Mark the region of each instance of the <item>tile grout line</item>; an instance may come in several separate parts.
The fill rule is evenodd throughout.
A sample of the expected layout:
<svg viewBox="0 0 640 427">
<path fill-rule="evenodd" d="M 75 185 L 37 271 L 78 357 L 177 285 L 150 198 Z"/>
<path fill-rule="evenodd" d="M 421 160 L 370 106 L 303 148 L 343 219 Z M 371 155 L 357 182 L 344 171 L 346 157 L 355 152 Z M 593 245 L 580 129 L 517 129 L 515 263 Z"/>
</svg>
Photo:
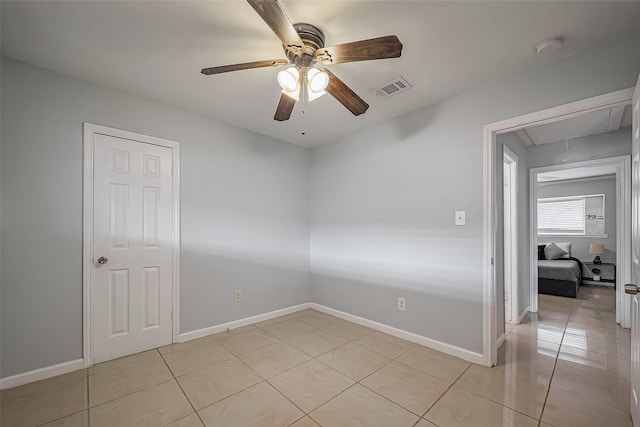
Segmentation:
<svg viewBox="0 0 640 427">
<path fill-rule="evenodd" d="M 426 414 L 441 400 L 457 382 L 473 365 L 473 363 L 471 363 L 456 379 L 455 381 L 451 383 L 443 393 L 434 401 L 432 405 L 430 405 L 428 409 L 424 412 L 420 418 L 425 419 Z M 432 421 L 426 420 L 430 422 Z"/>
<path fill-rule="evenodd" d="M 93 374 L 89 374 L 88 370 L 96 365 L 93 365 L 89 368 L 84 368 L 86 375 L 85 377 L 86 381 L 86 409 L 87 413 L 88 427 L 91 427 L 91 414 L 90 397 L 90 393 L 89 376 L 95 376 L 95 370 Z M 128 396 L 136 392 L 133 392 L 108 401 L 96 406 L 96 407 L 109 402 L 116 400 L 121 397 Z M 163 361 L 164 363 L 164 360 L 161 355 L 158 348 L 155 348 L 156 351 Z M 68 415 L 69 416 L 77 414 L 78 412 Z M 57 420 L 53 420 L 48 422 L 53 422 Z M 162 384 L 160 383 L 154 384 L 155 385 Z M 130 363 L 135 363 L 134 361 Z M 171 371 L 169 372 L 173 375 Z M 138 391 L 145 390 L 143 389 Z"/>
<path fill-rule="evenodd" d="M 301 408 L 282 392 L 279 389 L 269 382 L 269 380 L 265 379 L 264 382 L 266 383 L 273 389 L 293 405 L 303 413 L 303 416 L 292 423 L 293 424 L 306 416 L 309 416 L 307 412 Z"/>
<path fill-rule="evenodd" d="M 411 414 L 415 415 L 419 418 L 413 425 L 420 423 L 431 409 L 450 391 L 452 387 L 457 385 L 461 378 L 474 364 L 472 363 L 468 365 L 446 389 L 429 407 L 422 415 L 422 416 L 411 411 L 383 395 L 371 389 L 361 382 L 363 381 L 390 364 L 391 362 L 395 361 L 412 369 L 415 369 L 431 377 L 438 379 L 440 379 L 431 375 L 416 368 L 408 366 L 397 360 L 399 358 L 416 347 L 415 342 L 414 345 L 400 353 L 400 354 L 393 358 L 363 346 L 356 342 L 371 334 L 365 334 L 356 338 L 355 338 L 316 356 L 303 352 L 311 358 L 296 365 L 288 368 L 284 371 L 272 376 L 268 378 L 264 378 L 259 374 L 255 373 L 263 379 L 262 381 L 244 388 L 241 390 L 202 408 L 201 410 L 225 400 L 242 392 L 263 382 L 267 383 L 270 387 L 274 389 L 288 401 L 301 411 L 304 415 L 300 418 L 294 421 L 293 424 L 301 420 L 307 416 L 315 422 L 315 420 L 305 411 L 293 402 L 270 382 L 276 376 L 281 375 L 294 369 L 312 360 L 316 360 L 355 382 L 353 384 L 330 398 L 328 400 L 317 407 L 310 410 L 309 412 L 312 412 L 323 406 L 333 400 L 358 384 L 364 387 L 368 390 L 388 401 L 406 410 Z M 382 356 L 388 359 L 387 362 L 359 380 L 354 380 L 341 372 L 318 359 L 321 356 L 338 348 L 348 345 L 348 344 L 352 344 Z M 160 353 L 159 347 L 155 349 L 160 356 L 164 364 L 170 372 L 173 380 L 175 380 L 196 415 L 204 425 L 204 423 L 198 412 L 182 387 L 175 374 L 171 369 L 165 359 L 164 354 Z M 237 355 L 230 350 L 212 334 L 208 336 L 215 342 L 218 343 L 224 348 L 233 356 L 253 372 L 256 372 L 248 365 Z M 274 337 L 279 342 L 297 350 L 302 351 L 294 345 L 283 339 L 282 339 L 259 327 L 255 327 L 256 330 L 259 330 Z M 554 367 L 545 398 L 545 402 L 543 404 L 543 412 L 550 389 L 553 376 L 559 357 L 559 349 L 554 362 Z M 171 379 L 160 383 L 145 387 L 145 388 L 111 400 L 109 402 L 144 390 L 150 387 L 171 381 Z M 87 398 L 87 412 L 89 412 L 89 391 L 90 387 L 89 382 L 89 375 L 86 375 Z M 568 320 L 565 324 L 560 345 L 561 346 L 565 335 L 568 324 Z M 319 330 L 337 337 L 336 335 L 331 334 L 331 332 L 309 325 L 314 328 L 310 330 Z M 295 319 L 295 316 L 281 321 L 272 323 L 271 325 L 284 322 Z M 212 366 L 224 363 L 224 361 L 219 361 L 207 366 Z M 538 421 L 538 426 L 541 425 L 542 412 Z M 570 311 L 569 319 L 575 308 L 575 304 Z M 294 335 L 295 336 L 304 334 L 310 331 L 307 331 Z M 346 324 L 347 328 L 351 322 L 345 320 Z M 191 416 L 189 414 L 175 421 Z M 498 402 L 493 402 L 502 406 L 508 407 Z M 202 368 L 192 372 L 202 371 Z M 515 412 L 522 413 L 514 409 L 512 410 Z M 485 399 L 491 401 L 493 400 L 483 397 Z M 523 413 L 521 414 L 531 417 L 531 416 Z M 102 402 L 99 406 L 107 402 Z M 237 335 L 245 334 L 243 332 Z M 513 329 L 512 329 L 509 333 L 513 332 Z M 261 348 L 269 347 L 267 346 Z"/>
<path fill-rule="evenodd" d="M 308 417 L 315 421 L 311 416 L 310 413 L 305 411 L 297 405 L 269 381 L 276 376 L 281 375 L 312 360 L 314 360 L 326 366 L 330 369 L 334 370 L 355 383 L 330 398 L 317 407 L 312 409 L 311 412 L 326 404 L 351 388 L 358 384 L 364 387 L 379 396 L 419 417 L 417 422 L 420 422 L 420 416 L 414 413 L 403 406 L 378 393 L 360 382 L 386 366 L 395 360 L 394 358 L 390 358 L 360 345 L 354 342 L 370 334 L 366 334 L 361 337 L 356 338 L 327 351 L 316 356 L 309 355 L 311 359 L 284 371 L 265 380 L 266 382 L 299 409 Z M 318 359 L 322 355 L 348 344 L 353 344 L 363 348 L 364 349 L 380 355 L 388 359 L 387 363 L 381 366 L 360 380 L 359 381 L 349 377 L 335 368 Z M 399 357 L 407 352 L 415 346 L 413 346 L 408 349 L 395 358 Z M 295 346 L 283 340 L 286 344 L 295 348 Z M 323 329 L 313 327 L 315 328 L 313 330 L 321 330 Z M 323 332 L 331 334 L 328 330 Z M 307 331 L 295 336 L 309 332 Z"/>
<path fill-rule="evenodd" d="M 237 355 L 223 344 L 223 343 L 213 336 L 217 334 L 211 334 L 210 337 L 220 344 L 236 358 L 248 368 L 262 378 L 262 382 L 266 383 L 289 401 L 305 415 L 302 417 L 307 416 L 313 420 L 311 416 L 301 408 L 300 408 L 285 395 L 282 393 L 274 386 L 269 382 L 269 379 L 282 374 L 287 372 L 290 370 L 300 366 L 305 363 L 309 362 L 311 360 L 316 360 L 319 355 L 315 357 L 303 352 L 303 353 L 308 356 L 312 358 L 289 368 L 286 370 L 273 376 L 268 379 L 263 377 L 249 366 L 248 364 Z M 162 354 L 161 355 L 163 361 L 168 368 L 181 389 L 181 390 L 194 410 L 202 422 L 200 415 L 186 395 L 173 371 L 169 368 Z M 224 398 L 210 404 L 200 409 L 201 410 L 227 399 L 244 391 L 251 387 L 253 387 L 261 383 L 259 382 L 243 389 Z M 272 336 L 280 342 L 293 348 L 297 348 L 296 347 L 281 339 L 272 334 L 258 326 L 255 326 L 255 328 L 264 332 Z M 359 382 L 356 382 L 346 389 L 334 396 L 326 402 L 324 402 L 321 406 L 327 403 L 331 400 L 343 393 L 350 388 Z M 273 324 L 279 323 L 283 322 L 287 320 L 293 319 L 298 316 L 295 316 L 281 321 L 272 323 Z M 358 337 L 353 340 L 347 342 L 341 345 L 346 345 L 363 337 Z M 247 331 L 239 334 L 240 335 L 252 331 Z M 341 346 L 338 346 L 333 349 L 326 352 L 329 352 Z M 331 334 L 328 330 L 323 332 Z M 325 364 L 327 366 L 332 369 L 336 369 L 329 366 Z M 316 329 L 322 330 L 323 329 L 313 327 Z M 269 346 L 265 346 L 260 348 L 265 348 Z M 324 364 L 322 361 L 318 360 L 319 362 Z M 354 380 L 345 375 L 348 378 L 354 381 Z M 294 423 L 300 420 L 298 418 Z M 338 372 L 343 375 L 342 373 L 336 370 Z M 268 324 L 264 326 L 269 326 Z M 312 324 L 308 326 L 313 326 Z M 362 336 L 366 336 L 366 334 Z"/>
<path fill-rule="evenodd" d="M 36 427 L 43 427 L 51 423 L 65 419 L 65 418 L 73 416 L 86 411 L 87 411 L 88 414 L 88 409 L 85 409 L 78 411 L 50 420 L 40 424 L 37 424 Z M 1 404 L 0 407 L 1 409 Z"/>
<path fill-rule="evenodd" d="M 419 418 L 415 423 L 419 423 L 422 418 L 419 414 L 416 414 L 403 406 L 384 396 L 371 389 L 362 383 L 363 380 L 374 374 L 392 362 L 395 361 L 402 364 L 402 362 L 398 362 L 397 359 L 417 346 L 415 343 L 410 347 L 403 351 L 398 355 L 394 357 L 389 357 L 374 350 L 369 349 L 356 342 L 371 334 L 366 333 L 360 336 L 347 341 L 323 353 L 314 356 L 304 352 L 286 340 L 274 335 L 269 331 L 260 326 L 256 326 L 254 327 L 272 336 L 281 342 L 306 354 L 311 357 L 311 359 L 301 363 L 271 377 L 263 380 L 268 384 L 297 408 L 301 410 L 306 416 L 315 421 L 308 412 L 305 411 L 292 401 L 272 384 L 269 380 L 276 376 L 281 375 L 312 360 L 316 360 L 329 368 L 334 370 L 354 382 L 353 384 L 312 410 L 311 412 L 328 403 L 348 390 L 358 384 L 393 404 L 398 406 Z M 384 357 L 389 360 L 385 364 L 379 367 L 366 376 L 359 380 L 355 380 L 353 379 L 329 365 L 318 359 L 321 355 L 328 353 L 338 348 L 345 346 L 349 344 L 356 345 L 366 350 Z M 337 335 L 330 333 L 332 332 L 299 320 L 300 322 L 312 327 L 311 331 L 318 330 L 331 335 L 340 339 Z M 432 407 L 471 366 L 471 363 L 443 393 L 427 410 L 425 413 Z M 296 318 L 294 317 L 280 321 L 268 324 L 262 326 L 269 326 L 275 324 L 284 322 Z M 246 364 L 241 358 L 225 346 L 227 349 L 243 363 Z M 309 332 L 310 331 L 305 331 L 293 336 L 298 336 Z M 232 396 L 228 396 L 224 399 L 221 399 L 221 401 L 226 399 Z M 426 375 L 438 379 L 426 373 Z M 353 322 L 343 321 L 347 323 L 351 323 Z M 350 327 L 349 325 L 345 325 L 343 326 Z M 220 342 L 223 346 L 225 345 L 221 342 Z M 408 367 L 414 369 L 416 368 Z M 297 419 L 294 423 L 298 421 Z"/>
<path fill-rule="evenodd" d="M 540 418 L 536 418 L 536 417 L 523 412 L 522 411 L 511 407 L 504 404 L 504 402 L 499 402 L 470 390 L 460 386 L 458 386 L 462 389 L 474 395 L 499 405 L 512 411 L 532 419 L 536 421 L 538 426 L 539 427 L 541 422 L 542 414 L 546 401 L 546 397 L 541 409 Z M 547 386 L 547 395 L 548 395 L 552 377 L 555 369 L 555 365 L 559 356 L 559 350 L 563 339 L 560 340 L 560 344 L 549 341 L 542 340 L 536 337 L 537 340 L 551 343 L 552 344 L 558 344 L 559 348 L 557 353 L 554 359 L 554 367 L 551 375 L 549 381 L 549 386 Z M 454 386 L 464 374 L 464 372 L 455 380 Z M 471 364 L 467 369 L 467 370 L 471 368 L 475 364 Z M 510 331 L 510 333 L 514 331 L 515 327 Z M 565 329 L 566 327 L 568 323 L 565 323 Z M 563 338 L 564 336 L 564 328 L 563 330 Z"/>
<path fill-rule="evenodd" d="M 274 389 L 279 393 L 282 394 L 278 389 L 271 384 L 268 380 L 258 373 L 252 368 L 244 361 L 234 354 L 234 357 L 259 377 L 261 378 L 261 381 L 246 387 L 227 396 L 214 402 L 202 407 L 200 411 L 211 406 L 223 401 L 231 397 L 241 393 L 252 387 L 254 387 L 262 383 L 266 383 Z M 299 408 L 305 415 L 307 415 L 305 411 L 298 407 L 295 403 L 291 402 L 295 406 Z M 272 378 L 283 373 L 287 372 L 289 369 L 281 373 L 277 374 L 269 378 Z M 309 361 L 305 361 L 300 364 L 290 368 L 291 369 L 299 366 L 304 363 Z M 287 397 L 283 395 L 286 399 L 290 401 Z M 197 370 L 193 372 L 198 372 Z M 294 423 L 298 421 L 297 419 Z M 199 412 L 195 411 L 197 413 Z"/>
<path fill-rule="evenodd" d="M 337 346 L 332 349 L 320 354 L 314 356 L 303 351 L 287 341 L 282 339 L 258 327 L 254 328 L 274 337 L 278 342 L 300 351 L 311 357 L 310 359 L 288 368 L 284 371 L 272 376 L 269 378 L 262 378 L 262 375 L 256 373 L 262 380 L 226 397 L 201 408 L 201 410 L 225 400 L 242 392 L 263 382 L 267 383 L 270 387 L 274 389 L 288 401 L 301 411 L 304 415 L 292 423 L 294 424 L 306 417 L 308 417 L 315 422 L 311 415 L 298 406 L 272 384 L 270 381 L 277 376 L 284 374 L 314 359 L 355 382 L 348 387 L 315 408 L 312 409 L 308 412 L 312 412 L 325 405 L 358 384 L 377 395 L 390 402 L 406 410 L 410 413 L 418 416 L 418 420 L 413 425 L 417 425 L 427 414 L 451 389 L 454 386 L 460 387 L 457 384 L 465 373 L 469 371 L 474 364 L 469 364 L 435 401 L 429 407 L 421 416 L 416 414 L 399 404 L 363 384 L 362 382 L 394 361 L 405 365 L 396 359 L 411 351 L 416 345 L 410 347 L 394 358 L 389 357 L 383 354 L 365 347 L 356 342 L 370 335 L 369 333 Z M 348 344 L 352 344 L 389 359 L 386 363 L 359 380 L 354 380 L 341 372 L 318 359 L 323 355 Z M 560 352 L 564 344 L 564 338 L 568 336 L 567 329 L 572 317 L 580 307 L 577 299 L 572 303 L 567 319 L 564 324 L 558 350 L 553 361 L 553 365 L 540 415 L 537 424 L 538 427 L 543 426 L 542 416 L 546 407 L 556 369 L 558 366 Z M 85 377 L 84 379 L 87 393 L 86 398 L 86 409 L 65 416 L 48 422 L 54 422 L 64 418 L 78 414 L 86 410 L 89 424 L 91 424 L 90 411 L 90 391 L 91 389 L 89 377 L 95 374 L 88 375 L 89 370 L 85 369 Z M 204 423 L 198 412 L 182 387 L 174 373 L 169 366 L 165 359 L 164 354 L 160 353 L 160 349 L 156 347 L 155 351 L 161 358 L 164 364 L 169 371 L 173 380 L 175 380 L 196 415 L 204 426 Z M 230 350 L 212 334 L 209 337 L 228 351 L 229 353 L 253 372 L 256 372 L 237 355 Z M 156 386 L 172 380 L 167 380 L 121 396 L 94 406 L 94 408 L 113 401 L 142 391 L 151 387 Z M 495 402 L 491 399 L 487 398 L 468 390 L 462 387 L 466 391 L 487 400 L 510 409 L 531 418 L 535 418 L 529 415 L 509 407 L 499 402 Z M 328 331 L 309 325 L 314 328 L 310 331 L 318 330 L 337 337 Z M 207 366 L 213 366 L 221 364 L 230 359 L 216 362 Z M 275 324 L 295 319 L 297 317 L 292 317 L 272 324 Z M 310 332 L 306 331 L 293 336 L 297 336 Z M 190 416 L 190 414 L 179 419 L 171 422 L 177 421 Z M 431 377 L 440 379 L 424 372 L 423 373 Z M 514 332 L 515 328 L 507 334 L 507 336 Z M 421 372 L 421 370 L 409 366 L 409 368 L 416 369 Z M 202 368 L 192 372 L 202 371 Z M 616 355 L 616 359 L 625 360 L 620 358 Z M 612 357 L 605 354 L 604 357 Z M 345 320 L 346 323 L 353 323 Z M 245 333 L 243 332 L 237 335 Z M 261 348 L 269 347 L 267 346 Z"/>
<path fill-rule="evenodd" d="M 408 365 L 397 359 L 417 346 L 416 344 L 395 358 L 390 358 L 381 354 L 383 356 L 391 360 L 375 370 L 360 380 L 355 382 L 391 402 L 416 415 L 419 417 L 419 421 L 435 404 L 451 387 L 473 364 L 470 364 L 438 398 L 433 404 L 429 406 L 426 412 L 422 416 L 413 412 L 407 408 L 385 396 L 370 388 L 361 382 L 373 375 L 387 366 L 394 362 L 398 363 L 410 369 L 414 369 L 423 374 L 435 379 L 446 383 L 446 381 L 432 375 L 414 367 Z"/>
<path fill-rule="evenodd" d="M 540 417 L 538 421 L 538 427 L 540 427 L 542 423 L 543 416 L 545 411 L 553 380 L 557 366 L 559 358 L 560 353 L 562 349 L 562 346 L 566 332 L 567 327 L 576 306 L 576 301 L 574 301 L 564 326 L 562 336 L 554 362 L 553 370 L 552 370 L 548 385 L 547 390 L 540 413 Z"/>
<path fill-rule="evenodd" d="M 206 425 L 204 421 L 185 392 L 182 386 L 164 358 L 162 354 L 160 354 L 160 356 L 163 362 L 173 377 L 173 381 L 175 381 L 175 382 L 180 389 L 183 395 L 187 401 L 202 424 L 203 426 L 207 426 Z M 180 420 L 181 418 L 180 419 L 172 421 L 173 422 Z M 184 418 L 188 416 L 190 415 L 183 417 Z M 158 353 L 160 353 L 159 351 L 158 349 Z"/>
<path fill-rule="evenodd" d="M 100 403 L 93 406 L 88 407 L 87 410 L 93 409 L 115 401 L 122 398 L 127 397 L 132 395 L 143 391 L 149 388 L 161 385 L 171 381 L 176 378 L 169 369 L 170 374 L 174 377 L 169 379 L 153 384 L 148 385 L 141 389 L 129 392 L 110 399 Z"/>
<path fill-rule="evenodd" d="M 77 414 L 86 411 L 88 420 L 88 427 L 91 425 L 91 409 L 101 406 L 114 401 L 134 394 L 155 386 L 169 382 L 171 379 L 154 384 L 149 385 L 139 390 L 136 390 L 119 396 L 96 405 L 92 407 L 90 404 L 90 394 L 89 376 L 96 376 L 96 373 L 90 374 L 88 372 L 89 368 L 82 368 L 85 372 L 86 390 L 86 400 L 87 408 L 55 419 L 46 421 L 46 422 L 38 426 L 42 426 Z M 165 365 L 166 363 L 159 352 L 158 348 L 147 350 L 148 351 L 156 350 Z M 170 374 L 175 378 L 175 377 L 169 368 Z M 129 365 L 138 361 L 127 363 Z M 105 371 L 97 372 L 98 375 Z"/>
<path fill-rule="evenodd" d="M 536 421 L 540 420 L 534 416 L 530 415 L 519 410 L 506 405 L 502 402 L 499 402 L 490 398 L 477 393 L 477 392 L 473 391 L 461 386 L 457 386 L 455 383 L 451 385 L 455 385 L 461 389 L 480 398 L 496 404 L 512 411 L 520 414 Z M 455 382 L 456 382 L 466 373 L 466 369 Z M 468 371 L 471 367 L 475 364 L 473 364 L 467 368 Z M 489 369 L 493 369 L 493 367 Z"/>
</svg>

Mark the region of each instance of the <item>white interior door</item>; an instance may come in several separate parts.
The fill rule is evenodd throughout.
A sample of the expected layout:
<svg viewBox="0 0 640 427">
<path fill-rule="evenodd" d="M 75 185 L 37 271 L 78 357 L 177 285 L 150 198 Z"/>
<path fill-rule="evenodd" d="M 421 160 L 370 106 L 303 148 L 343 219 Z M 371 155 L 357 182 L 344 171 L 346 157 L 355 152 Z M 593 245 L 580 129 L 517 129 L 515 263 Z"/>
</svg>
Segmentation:
<svg viewBox="0 0 640 427">
<path fill-rule="evenodd" d="M 503 164 L 503 219 L 504 229 L 503 233 L 504 239 L 504 284 L 505 318 L 505 322 L 514 323 L 512 312 L 512 282 L 513 280 L 511 268 L 511 257 L 513 248 L 511 246 L 511 228 L 512 230 L 511 219 L 512 215 L 511 213 L 512 205 L 511 201 L 510 164 L 505 157 Z"/>
<path fill-rule="evenodd" d="M 632 294 L 631 347 L 631 413 L 634 427 L 640 427 L 640 315 L 639 296 L 637 292 L 637 285 L 640 285 L 640 75 L 632 101 L 633 120 L 632 135 L 632 249 L 631 276 L 634 287 L 626 286 L 627 292 Z"/>
<path fill-rule="evenodd" d="M 504 180 L 503 191 L 503 209 L 504 265 L 505 315 L 505 321 L 511 323 L 517 323 L 519 314 L 518 305 L 518 254 L 517 231 L 517 156 L 505 146 L 503 156 L 503 176 Z"/>
<path fill-rule="evenodd" d="M 172 149 L 122 138 L 96 134 L 94 144 L 94 237 L 93 260 L 95 270 L 93 288 L 93 358 L 96 363 L 172 343 L 173 271 L 172 258 L 173 250 L 172 171 Z"/>
</svg>

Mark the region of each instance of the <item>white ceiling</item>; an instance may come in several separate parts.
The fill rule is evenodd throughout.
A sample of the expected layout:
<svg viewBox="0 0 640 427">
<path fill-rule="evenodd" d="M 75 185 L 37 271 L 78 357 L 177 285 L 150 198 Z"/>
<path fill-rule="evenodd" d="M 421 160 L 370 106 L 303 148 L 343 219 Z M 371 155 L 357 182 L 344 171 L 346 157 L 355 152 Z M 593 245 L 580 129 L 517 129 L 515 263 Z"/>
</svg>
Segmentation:
<svg viewBox="0 0 640 427">
<path fill-rule="evenodd" d="M 60 2 L 2 1 L 2 55 L 211 117 L 275 138 L 308 147 L 331 141 L 357 130 L 421 108 L 466 90 L 626 37 L 640 30 L 640 2 L 553 1 L 525 2 L 456 2 L 345 0 L 339 1 L 281 0 L 292 22 L 311 22 L 324 30 L 327 46 L 395 33 L 404 44 L 402 58 L 334 65 L 331 70 L 370 104 L 369 111 L 356 118 L 330 96 L 324 96 L 305 107 L 304 122 L 298 104 L 289 122 L 275 122 L 273 116 L 280 95 L 274 68 L 264 68 L 205 77 L 198 72 L 204 67 L 284 57 L 279 40 L 244 0 L 227 1 L 78 1 Z M 397 76 L 404 76 L 414 87 L 410 90 L 382 101 L 369 91 Z M 542 39 L 562 36 L 566 45 L 558 52 L 535 56 L 534 47 Z"/>
<path fill-rule="evenodd" d="M 517 134 L 526 145 L 539 145 L 558 142 L 576 138 L 616 131 L 631 126 L 632 122 L 631 105 L 623 105 L 599 110 L 580 115 L 569 119 L 561 120 L 546 124 L 537 126 L 527 127 L 516 132 Z"/>
</svg>

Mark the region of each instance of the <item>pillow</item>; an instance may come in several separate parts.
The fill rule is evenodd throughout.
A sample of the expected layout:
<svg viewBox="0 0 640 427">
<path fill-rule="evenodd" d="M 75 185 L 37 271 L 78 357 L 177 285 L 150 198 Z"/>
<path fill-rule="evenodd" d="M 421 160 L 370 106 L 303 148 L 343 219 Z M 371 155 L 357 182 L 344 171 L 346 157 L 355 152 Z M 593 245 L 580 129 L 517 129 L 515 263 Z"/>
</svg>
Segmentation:
<svg viewBox="0 0 640 427">
<path fill-rule="evenodd" d="M 541 244 L 543 245 L 538 245 L 538 260 L 544 260 L 546 259 L 544 251 L 546 246 L 546 244 Z"/>
<path fill-rule="evenodd" d="M 565 243 L 561 243 L 555 242 L 556 246 L 558 246 L 558 247 L 566 252 L 567 253 L 559 258 L 564 258 L 568 259 L 570 257 L 571 253 L 571 243 L 569 242 Z"/>
<path fill-rule="evenodd" d="M 568 254 L 566 250 L 561 249 L 557 244 L 554 243 L 548 244 L 544 250 L 546 260 L 552 260 L 557 259 L 563 256 Z"/>
</svg>

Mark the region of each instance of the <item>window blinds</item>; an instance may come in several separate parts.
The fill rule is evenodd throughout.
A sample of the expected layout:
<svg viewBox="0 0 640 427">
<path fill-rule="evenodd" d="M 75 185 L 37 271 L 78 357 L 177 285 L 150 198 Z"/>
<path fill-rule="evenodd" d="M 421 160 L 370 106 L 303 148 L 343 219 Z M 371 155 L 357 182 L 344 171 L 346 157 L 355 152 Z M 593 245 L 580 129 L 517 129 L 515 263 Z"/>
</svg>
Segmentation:
<svg viewBox="0 0 640 427">
<path fill-rule="evenodd" d="M 538 208 L 538 234 L 585 234 L 585 201 L 584 197 L 578 197 L 576 198 L 566 198 L 561 200 L 555 199 L 539 199 L 537 204 Z"/>
</svg>

